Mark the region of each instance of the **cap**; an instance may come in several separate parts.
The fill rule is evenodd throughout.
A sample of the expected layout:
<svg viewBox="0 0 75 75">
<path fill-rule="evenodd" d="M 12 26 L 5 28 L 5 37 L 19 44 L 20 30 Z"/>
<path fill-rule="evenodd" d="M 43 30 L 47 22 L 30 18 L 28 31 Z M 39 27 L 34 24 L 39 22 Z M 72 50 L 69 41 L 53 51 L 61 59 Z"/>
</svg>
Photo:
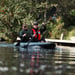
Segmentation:
<svg viewBox="0 0 75 75">
<path fill-rule="evenodd" d="M 25 24 L 24 28 L 28 27 L 26 26 Z"/>
<path fill-rule="evenodd" d="M 24 25 L 21 27 L 26 28 L 27 28 L 27 25 Z"/>
</svg>

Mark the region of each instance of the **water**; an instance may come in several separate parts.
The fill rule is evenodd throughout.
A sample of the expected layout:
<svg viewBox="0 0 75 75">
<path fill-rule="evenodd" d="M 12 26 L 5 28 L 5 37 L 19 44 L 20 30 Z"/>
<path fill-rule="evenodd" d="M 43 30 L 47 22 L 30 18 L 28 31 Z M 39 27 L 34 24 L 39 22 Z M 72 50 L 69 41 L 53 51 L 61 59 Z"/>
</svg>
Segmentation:
<svg viewBox="0 0 75 75">
<path fill-rule="evenodd" d="M 54 49 L 56 50 L 42 49 L 39 47 L 35 47 L 31 48 L 31 47 L 28 49 L 26 49 L 18 47 L 19 48 L 15 47 L 0 47 L 0 75 L 75 75 L 75 48 L 73 47 L 69 47 L 59 46 Z"/>
</svg>

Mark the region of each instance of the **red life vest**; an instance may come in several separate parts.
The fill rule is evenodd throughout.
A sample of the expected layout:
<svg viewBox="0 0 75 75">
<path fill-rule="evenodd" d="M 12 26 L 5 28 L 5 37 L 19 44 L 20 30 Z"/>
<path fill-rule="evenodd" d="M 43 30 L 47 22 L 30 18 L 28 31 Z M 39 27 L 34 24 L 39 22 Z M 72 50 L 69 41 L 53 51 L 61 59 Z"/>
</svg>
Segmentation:
<svg viewBox="0 0 75 75">
<path fill-rule="evenodd" d="M 38 35 L 38 41 L 39 40 L 41 39 L 40 30 L 38 30 L 38 34 L 37 36 L 35 29 L 32 29 L 33 33 L 35 36 L 34 36 L 36 39 Z"/>
</svg>

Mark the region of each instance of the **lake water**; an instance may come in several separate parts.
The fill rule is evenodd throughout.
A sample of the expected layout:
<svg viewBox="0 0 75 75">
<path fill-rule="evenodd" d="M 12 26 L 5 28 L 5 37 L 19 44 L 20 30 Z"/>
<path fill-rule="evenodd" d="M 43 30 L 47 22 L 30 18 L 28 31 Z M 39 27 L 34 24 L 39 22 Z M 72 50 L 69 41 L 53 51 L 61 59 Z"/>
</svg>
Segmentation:
<svg viewBox="0 0 75 75">
<path fill-rule="evenodd" d="M 0 75 L 75 75 L 75 48 L 73 47 L 66 47 L 62 46 L 58 46 L 54 49 L 56 50 L 42 49 L 38 47 L 26 49 L 18 47 L 19 48 L 15 47 L 0 47 Z"/>
</svg>

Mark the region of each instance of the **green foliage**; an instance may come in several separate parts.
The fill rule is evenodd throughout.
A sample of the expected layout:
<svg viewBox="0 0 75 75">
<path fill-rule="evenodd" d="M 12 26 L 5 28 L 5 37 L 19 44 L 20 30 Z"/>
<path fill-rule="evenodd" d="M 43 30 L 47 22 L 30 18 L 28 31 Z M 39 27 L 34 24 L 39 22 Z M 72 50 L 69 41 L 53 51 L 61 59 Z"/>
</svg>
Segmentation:
<svg viewBox="0 0 75 75">
<path fill-rule="evenodd" d="M 61 35 L 61 33 L 64 33 L 63 26 L 64 26 L 64 22 L 62 21 L 62 17 L 58 16 L 60 17 L 57 17 L 55 21 L 52 21 L 52 20 L 48 23 L 47 27 L 47 31 L 51 32 L 51 37 L 50 36 L 50 35 L 47 37 L 54 38 L 59 39 Z"/>
<path fill-rule="evenodd" d="M 73 28 L 73 30 L 69 32 L 69 36 L 72 37 L 70 36 L 75 36 L 75 28 Z"/>
<path fill-rule="evenodd" d="M 61 33 L 65 31 L 64 30 L 66 31 L 65 35 L 67 33 L 66 28 L 67 26 L 71 24 L 74 25 L 74 24 L 72 20 L 68 22 L 67 20 L 62 20 L 62 18 L 58 20 L 58 16 L 61 15 L 63 17 L 62 13 L 63 14 L 66 14 L 70 12 L 71 15 L 75 16 L 75 12 L 74 8 L 75 2 L 74 0 L 69 0 L 71 2 L 68 2 L 68 0 L 63 1 L 64 0 L 56 0 L 58 1 L 52 0 L 53 1 L 49 0 L 0 0 L 0 33 L 2 33 L 2 34 L 10 39 L 15 40 L 15 39 L 17 36 L 18 32 L 19 32 L 21 27 L 23 23 L 27 23 L 25 24 L 30 25 L 33 21 L 37 19 L 40 24 L 43 21 L 50 22 L 47 25 L 47 32 L 51 32 L 52 35 L 51 38 L 59 38 Z M 50 12 L 52 6 L 55 6 L 57 10 L 57 16 L 56 20 L 49 20 L 50 16 L 51 18 L 52 16 Z M 45 36 L 50 37 L 48 34 Z M 62 28 L 64 27 L 65 29 Z M 65 19 L 67 19 L 66 17 Z M 65 22 L 62 22 L 63 21 Z"/>
<path fill-rule="evenodd" d="M 71 15 L 75 16 L 75 9 L 73 10 L 71 10 L 70 13 Z"/>
</svg>

